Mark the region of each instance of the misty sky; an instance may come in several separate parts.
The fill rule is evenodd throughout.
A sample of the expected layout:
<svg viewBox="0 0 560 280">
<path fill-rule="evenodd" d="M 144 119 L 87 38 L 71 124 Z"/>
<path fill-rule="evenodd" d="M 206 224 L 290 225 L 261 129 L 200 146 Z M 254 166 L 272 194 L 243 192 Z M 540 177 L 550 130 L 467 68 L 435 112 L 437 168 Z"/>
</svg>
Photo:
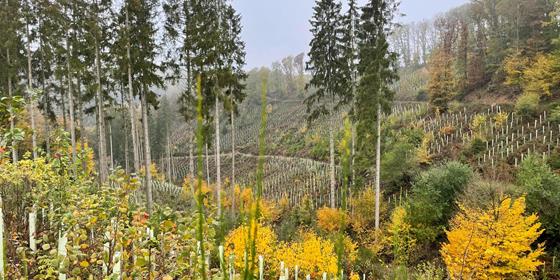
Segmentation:
<svg viewBox="0 0 560 280">
<path fill-rule="evenodd" d="M 267 66 L 283 57 L 307 51 L 311 35 L 309 31 L 309 20 L 312 15 L 312 10 L 315 0 L 233 0 L 233 5 L 242 16 L 243 31 L 242 36 L 246 43 L 247 59 L 247 68 Z M 470 0 L 401 0 L 400 10 L 407 15 L 399 21 L 408 22 L 431 18 L 435 15 L 465 3 Z"/>
</svg>

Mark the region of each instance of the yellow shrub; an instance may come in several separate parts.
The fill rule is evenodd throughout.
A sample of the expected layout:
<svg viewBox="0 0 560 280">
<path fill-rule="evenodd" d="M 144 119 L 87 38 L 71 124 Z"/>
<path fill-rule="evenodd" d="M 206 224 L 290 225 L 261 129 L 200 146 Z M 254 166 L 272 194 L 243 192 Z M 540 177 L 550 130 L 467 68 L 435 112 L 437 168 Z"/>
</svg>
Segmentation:
<svg viewBox="0 0 560 280">
<path fill-rule="evenodd" d="M 400 207 L 395 208 L 392 214 L 391 218 L 391 222 L 388 228 L 391 244 L 393 248 L 393 253 L 395 260 L 398 264 L 405 264 L 408 262 L 409 254 L 415 246 L 416 242 L 411 231 L 412 228 L 410 224 L 407 223 L 406 218 L 407 213 L 404 207 L 398 206 Z"/>
<path fill-rule="evenodd" d="M 539 245 L 536 250 L 531 247 L 543 231 L 536 215 L 524 215 L 526 206 L 524 196 L 514 201 L 509 198 L 504 200 L 493 208 L 486 210 L 472 209 L 462 206 L 459 214 L 453 218 L 451 230 L 447 232 L 448 242 L 442 245 L 441 254 L 452 279 L 518 279 L 534 271 L 543 264 L 539 259 L 544 253 L 543 245 Z"/>
<path fill-rule="evenodd" d="M 248 235 L 248 226 L 240 226 L 228 234 L 225 243 L 225 255 L 228 259 L 233 254 L 235 257 L 234 265 L 239 270 L 244 268 L 244 262 L 245 250 L 247 245 Z M 268 226 L 264 226 L 259 224 L 256 238 L 255 239 L 256 254 L 264 257 L 265 261 L 274 260 L 276 249 L 276 244 L 277 238 L 272 228 Z M 259 259 L 255 258 L 255 268 L 258 268 L 257 263 Z M 273 263 L 267 263 L 270 265 L 277 265 Z M 251 230 L 254 230 L 254 223 Z"/>
<path fill-rule="evenodd" d="M 317 219 L 318 227 L 323 230 L 329 233 L 337 232 L 337 231 L 345 229 L 347 227 L 349 219 L 348 220 L 348 215 L 344 212 L 340 210 L 333 208 L 324 207 L 316 211 Z"/>
<path fill-rule="evenodd" d="M 337 259 L 334 245 L 330 240 L 324 239 L 311 232 L 301 232 L 301 241 L 288 244 L 283 243 L 279 247 L 276 253 L 276 258 L 279 262 L 283 261 L 288 268 L 293 268 L 298 265 L 302 274 L 308 274 L 313 278 L 319 277 L 324 272 L 332 275 L 337 272 Z"/>
<path fill-rule="evenodd" d="M 494 116 L 494 122 L 495 126 L 499 128 L 501 127 L 507 122 L 508 118 L 508 114 L 504 112 L 500 112 Z"/>
<path fill-rule="evenodd" d="M 432 157 L 429 151 L 430 145 L 434 138 L 432 134 L 424 134 L 421 145 L 417 148 L 416 155 L 417 159 L 420 164 L 430 164 L 432 160 Z"/>
<path fill-rule="evenodd" d="M 374 217 L 375 194 L 371 188 L 367 188 L 366 190 L 359 195 L 355 197 L 351 200 L 351 204 L 353 208 L 351 219 L 351 225 L 353 230 L 359 234 L 364 233 L 373 226 L 374 222 Z"/>
</svg>

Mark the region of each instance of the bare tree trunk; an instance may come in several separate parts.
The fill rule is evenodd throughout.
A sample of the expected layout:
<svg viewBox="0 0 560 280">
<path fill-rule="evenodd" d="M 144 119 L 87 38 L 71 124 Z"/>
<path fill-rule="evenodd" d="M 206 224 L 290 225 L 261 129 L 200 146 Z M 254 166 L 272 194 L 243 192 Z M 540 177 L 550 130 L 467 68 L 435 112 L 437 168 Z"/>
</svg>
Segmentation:
<svg viewBox="0 0 560 280">
<path fill-rule="evenodd" d="M 143 132 L 144 140 L 144 153 L 145 175 L 145 179 L 144 177 L 146 191 L 147 205 L 147 209 L 149 214 L 151 215 L 153 207 L 152 187 L 151 180 L 152 180 L 150 167 L 151 165 L 151 159 L 149 139 L 148 114 L 147 89 L 145 85 L 143 87 L 143 91 L 141 95 L 142 119 Z"/>
<path fill-rule="evenodd" d="M 215 150 L 216 172 L 216 181 L 217 203 L 217 216 L 220 217 L 222 212 L 221 205 L 221 167 L 220 154 L 221 156 L 220 149 L 220 141 L 219 108 L 218 96 L 216 94 L 215 101 L 215 143 L 216 147 Z"/>
<path fill-rule="evenodd" d="M 375 229 L 378 230 L 379 228 L 380 220 L 379 222 L 380 216 L 380 181 L 381 147 L 381 104 L 378 104 L 377 117 L 377 132 L 376 155 L 375 188 Z"/>
<path fill-rule="evenodd" d="M 108 126 L 109 139 L 110 153 L 110 170 L 113 171 L 114 169 L 114 159 L 113 142 L 112 125 L 112 121 L 109 121 Z"/>
<path fill-rule="evenodd" d="M 32 66 L 30 40 L 29 25 L 27 22 L 26 26 L 27 44 L 27 51 L 28 73 L 28 87 L 27 92 L 28 94 L 29 104 L 28 108 L 30 116 L 30 122 L 32 134 L 32 151 L 33 159 L 37 159 L 37 152 L 36 133 L 35 124 L 34 111 L 35 103 L 33 99 L 32 92 Z"/>
<path fill-rule="evenodd" d="M 81 90 L 81 84 L 80 73 L 78 73 L 77 78 L 77 82 L 76 86 L 77 90 L 77 94 L 79 111 L 78 116 L 79 120 L 80 140 L 81 153 L 84 154 L 85 148 L 86 139 L 85 138 L 84 115 L 83 104 Z M 87 166 L 87 162 L 84 160 L 82 160 L 82 166 L 83 170 L 86 170 Z"/>
<path fill-rule="evenodd" d="M 41 57 L 41 81 L 43 96 L 44 107 L 43 110 L 44 119 L 45 139 L 45 147 L 47 158 L 51 157 L 50 156 L 50 132 L 49 109 L 50 109 L 49 102 L 49 95 L 46 88 L 46 80 L 44 64 L 43 40 L 40 40 L 41 52 L 40 51 Z"/>
<path fill-rule="evenodd" d="M 139 146 L 138 139 L 137 135 L 138 135 L 136 127 L 133 99 L 134 95 L 133 91 L 132 70 L 131 62 L 130 45 L 130 38 L 128 38 L 127 45 L 127 51 L 128 85 L 128 94 L 127 98 L 128 104 L 128 108 L 130 116 L 130 120 L 132 141 L 133 154 L 134 172 L 138 173 L 140 169 Z M 127 7 L 125 17 L 126 15 L 126 27 L 128 32 L 129 26 L 128 8 Z"/>
<path fill-rule="evenodd" d="M 15 117 L 16 117 L 13 113 L 12 103 L 11 100 L 13 96 L 12 90 L 12 86 L 11 73 L 9 70 L 7 76 L 8 90 L 8 95 L 10 99 L 10 129 L 13 131 L 15 128 Z M 12 141 L 11 145 L 12 159 L 13 163 L 17 163 L 18 161 L 18 153 L 15 141 Z M 10 60 L 10 53 L 8 48 L 6 51 L 7 63 L 9 67 L 11 63 Z"/>
<path fill-rule="evenodd" d="M 124 153 L 125 169 L 126 173 L 130 173 L 129 158 L 129 150 L 128 135 L 127 130 L 128 132 L 128 125 L 126 121 L 126 117 L 127 117 L 124 109 L 126 108 L 125 103 L 125 97 L 126 93 L 124 91 L 124 86 L 121 82 L 121 100 L 122 118 L 123 122 L 124 140 Z"/>
<path fill-rule="evenodd" d="M 95 50 L 96 78 L 97 89 L 96 90 L 96 96 L 98 117 L 99 129 L 98 133 L 99 149 L 99 162 L 100 180 L 102 183 L 105 182 L 108 176 L 107 165 L 107 158 L 106 154 L 107 150 L 106 146 L 105 121 L 103 101 L 103 98 L 101 90 L 101 81 L 99 47 L 96 41 Z"/>
<path fill-rule="evenodd" d="M 189 143 L 189 174 L 192 180 L 193 178 L 194 180 L 194 164 L 193 149 L 193 145 L 194 137 L 191 137 L 191 139 Z"/>
<path fill-rule="evenodd" d="M 206 143 L 205 146 L 205 151 L 206 167 L 206 174 L 207 184 L 210 184 L 209 166 L 209 162 L 208 149 L 208 143 Z"/>
<path fill-rule="evenodd" d="M 43 81 L 43 88 L 45 112 L 44 116 L 45 120 L 44 128 L 45 130 L 45 142 L 46 152 L 47 158 L 49 158 L 51 154 L 50 147 L 50 122 L 49 118 L 50 102 L 49 97 L 46 90 L 45 82 Z M 43 74 L 43 78 L 44 80 L 44 72 Z"/>
<path fill-rule="evenodd" d="M 61 106 L 63 121 L 63 127 L 65 131 L 68 130 L 67 118 L 66 103 L 65 93 L 64 88 L 64 84 L 62 74 L 59 81 L 61 97 Z"/>
<path fill-rule="evenodd" d="M 355 168 L 355 155 L 356 135 L 355 126 L 353 122 L 351 130 L 352 129 L 351 134 L 352 132 L 352 137 L 351 142 L 352 140 L 351 158 L 352 156 L 351 163 L 352 168 L 351 172 L 352 180 L 351 187 L 354 188 L 355 186 L 356 177 Z"/>
<path fill-rule="evenodd" d="M 235 176 L 235 126 L 234 117 L 235 115 L 234 110 L 232 105 L 231 112 L 231 143 L 232 165 L 232 170 L 231 187 L 232 211 L 232 215 L 235 216 L 235 183 L 236 185 Z"/>
<path fill-rule="evenodd" d="M 75 177 L 77 175 L 76 171 L 76 167 L 75 165 L 77 161 L 77 157 L 76 156 L 77 152 L 76 147 L 75 124 L 74 119 L 74 107 L 72 87 L 72 80 L 73 80 L 71 72 L 70 59 L 71 54 L 70 50 L 69 41 L 69 37 L 67 33 L 67 39 L 66 43 L 67 53 L 68 56 L 66 62 L 67 66 L 68 92 L 69 111 L 70 131 L 72 151 L 72 161 L 73 165 L 72 170 Z"/>
<path fill-rule="evenodd" d="M 335 196 L 336 179 L 335 178 L 335 163 L 334 146 L 333 125 L 329 123 L 329 139 L 330 145 L 329 143 L 330 157 L 330 204 L 331 208 L 335 208 L 336 207 Z"/>
<path fill-rule="evenodd" d="M 166 128 L 167 148 L 167 164 L 168 168 L 167 172 L 168 180 L 171 181 L 172 181 L 172 170 L 171 151 L 171 144 L 169 132 L 169 125 L 168 123 Z"/>
</svg>

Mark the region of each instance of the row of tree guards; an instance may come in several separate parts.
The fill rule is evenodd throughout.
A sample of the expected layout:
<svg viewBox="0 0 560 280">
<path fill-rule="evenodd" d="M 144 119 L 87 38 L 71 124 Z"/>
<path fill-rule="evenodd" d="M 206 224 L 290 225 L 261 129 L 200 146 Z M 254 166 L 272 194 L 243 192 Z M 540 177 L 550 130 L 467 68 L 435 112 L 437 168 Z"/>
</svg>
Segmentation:
<svg viewBox="0 0 560 280">
<path fill-rule="evenodd" d="M 516 167 L 528 154 L 536 154 L 546 159 L 560 143 L 560 125 L 556 126 L 551 123 L 546 111 L 541 113 L 537 119 L 528 121 L 512 112 L 504 112 L 500 106 L 493 106 L 479 113 L 468 113 L 465 108 L 454 113 L 443 114 L 436 117 L 424 116 L 427 106 L 421 103 L 396 103 L 392 110 L 392 114 L 382 118 L 409 116 L 417 119 L 424 131 L 432 137 L 428 150 L 432 157 L 451 150 L 455 145 L 466 145 L 477 139 L 481 139 L 484 150 L 477 155 L 476 159 L 480 167 L 487 166 L 496 167 L 500 161 Z M 335 192 L 331 194 L 330 185 L 331 163 L 304 158 L 269 155 L 265 157 L 264 198 L 276 201 L 286 198 L 290 205 L 299 205 L 306 199 L 310 199 L 312 207 L 317 208 L 330 205 L 331 196 L 335 198 L 335 207 L 341 207 L 342 174 L 340 165 L 336 164 L 334 170 L 336 181 Z M 235 151 L 235 158 L 231 152 L 220 153 L 222 165 L 222 181 L 232 175 L 232 161 L 236 160 L 241 163 L 236 171 L 236 184 L 243 186 L 252 184 L 256 180 L 255 167 L 258 156 Z M 166 160 L 160 161 L 165 174 L 172 174 L 170 181 L 179 181 L 185 177 L 196 173 L 196 167 L 189 163 L 198 157 L 191 154 L 190 156 L 171 156 Z M 237 130 L 235 143 L 250 143 L 252 138 L 256 138 L 257 128 L 253 126 L 248 126 Z M 203 172 L 211 182 L 216 178 L 216 154 L 203 155 L 207 163 Z M 324 118 L 321 125 L 315 127 L 316 131 L 324 135 L 328 134 L 328 126 L 342 123 L 343 114 L 338 114 L 334 117 Z M 302 115 L 297 109 L 278 113 L 276 121 L 284 117 Z M 168 185 L 164 188 L 177 194 L 181 192 L 180 188 Z M 231 181 L 225 193 L 232 193 Z M 269 130 L 275 127 L 269 126 Z"/>
<path fill-rule="evenodd" d="M 341 206 L 343 174 L 339 165 L 332 162 L 324 162 L 306 158 L 268 155 L 265 158 L 264 196 L 268 199 L 275 200 L 286 198 L 291 205 L 296 205 L 300 203 L 306 198 L 310 199 L 313 207 L 318 208 L 331 205 L 334 197 L 334 207 Z M 235 128 L 237 138 L 234 142 L 244 146 L 233 147 L 229 149 L 230 153 L 221 153 L 221 180 L 229 179 L 229 189 L 225 192 L 230 193 L 234 184 L 245 186 L 251 185 L 256 179 L 256 164 L 258 156 L 237 151 L 247 147 L 248 143 L 256 143 L 258 128 L 249 122 L 247 127 L 243 123 Z M 191 145 L 187 125 L 183 129 L 179 129 L 171 138 L 175 146 L 182 147 L 187 147 L 188 151 L 176 151 L 177 154 L 188 154 L 188 156 L 173 156 L 171 152 L 166 159 L 162 158 L 159 162 L 163 174 L 167 174 L 171 182 L 182 182 L 183 178 L 197 174 L 195 164 L 197 156 L 192 153 L 190 149 Z M 271 115 L 270 119 L 273 125 L 268 125 L 267 131 L 279 130 L 276 124 L 285 126 L 299 124 L 305 115 L 305 106 L 290 106 L 288 110 L 275 110 L 273 106 L 269 111 Z M 325 116 L 312 128 L 311 132 L 322 136 L 329 135 L 329 127 L 341 128 L 346 114 L 342 113 Z M 412 103 L 396 103 L 392 110 L 391 117 L 401 117 L 405 115 L 416 115 L 425 112 L 426 104 L 410 102 Z M 203 173 L 210 182 L 215 181 L 217 173 L 216 149 L 212 149 L 213 154 L 202 155 L 205 163 Z M 334 193 L 324 187 L 331 185 L 331 174 L 334 174 L 335 182 Z M 221 137 L 229 141 L 227 136 L 232 134 L 227 133 Z M 243 163 L 235 166 L 235 161 Z M 385 120 L 390 116 L 382 115 Z M 186 135 L 183 139 L 177 135 Z M 231 151 L 236 151 L 235 156 Z M 251 111 L 256 113 L 256 109 Z M 222 147 L 227 149 L 227 145 Z"/>
<path fill-rule="evenodd" d="M 500 106 L 493 106 L 482 113 L 468 113 L 464 110 L 451 114 L 446 114 L 439 118 L 423 123 L 424 130 L 431 134 L 434 138 L 429 147 L 429 154 L 439 154 L 450 149 L 459 144 L 464 146 L 476 139 L 482 141 L 482 149 L 477 156 L 477 162 L 479 166 L 489 166 L 493 168 L 500 162 L 505 162 L 516 167 L 528 154 L 536 154 L 546 159 L 560 145 L 560 125 L 554 125 L 548 118 L 547 111 L 543 111 L 536 119 L 524 121 L 523 117 L 511 112 L 503 112 Z"/>
</svg>

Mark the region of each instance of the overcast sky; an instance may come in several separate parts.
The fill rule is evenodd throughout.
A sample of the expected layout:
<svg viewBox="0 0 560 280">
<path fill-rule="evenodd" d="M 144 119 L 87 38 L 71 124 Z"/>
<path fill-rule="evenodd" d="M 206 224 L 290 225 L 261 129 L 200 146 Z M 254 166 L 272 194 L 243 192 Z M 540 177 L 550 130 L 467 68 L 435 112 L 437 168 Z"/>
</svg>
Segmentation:
<svg viewBox="0 0 560 280">
<path fill-rule="evenodd" d="M 271 63 L 289 55 L 294 55 L 308 50 L 308 45 L 311 38 L 309 31 L 309 20 L 312 15 L 312 10 L 315 0 L 233 0 L 233 4 L 242 17 L 243 31 L 242 36 L 246 43 L 247 59 L 247 67 L 250 68 L 270 65 Z M 470 0 L 402 0 L 400 8 L 402 13 L 407 15 L 399 21 L 404 22 L 419 21 L 423 19 L 429 19 L 438 14 L 465 3 Z M 358 2 L 366 2 L 362 0 Z"/>
</svg>

